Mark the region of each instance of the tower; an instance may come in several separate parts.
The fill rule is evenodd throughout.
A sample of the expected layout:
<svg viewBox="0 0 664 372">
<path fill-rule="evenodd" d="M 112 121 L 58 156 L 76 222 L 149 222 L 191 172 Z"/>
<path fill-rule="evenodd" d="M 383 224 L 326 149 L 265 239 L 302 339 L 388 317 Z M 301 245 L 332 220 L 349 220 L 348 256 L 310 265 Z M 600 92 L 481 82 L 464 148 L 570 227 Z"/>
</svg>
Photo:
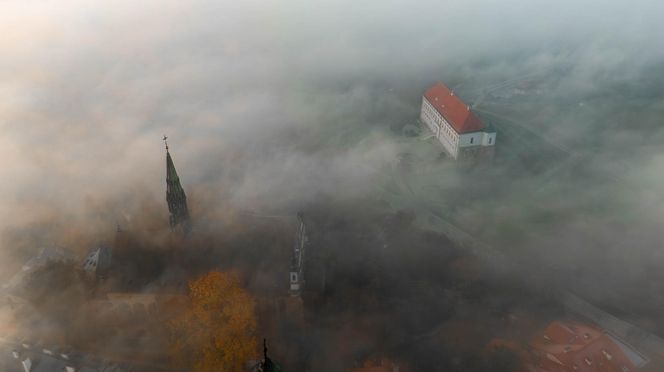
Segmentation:
<svg viewBox="0 0 664 372">
<path fill-rule="evenodd" d="M 297 224 L 293 254 L 291 262 L 290 275 L 290 293 L 294 296 L 299 296 L 304 287 L 304 270 L 305 248 L 308 240 L 305 226 L 302 213 L 297 213 Z"/>
<path fill-rule="evenodd" d="M 166 197 L 170 214 L 169 222 L 172 230 L 180 229 L 186 237 L 191 231 L 191 222 L 188 210 L 185 193 L 182 187 L 176 170 L 170 154 L 166 136 L 162 139 L 164 140 L 166 149 L 166 182 L 167 186 Z"/>
<path fill-rule="evenodd" d="M 273 362 L 267 355 L 268 350 L 267 345 L 267 340 L 263 338 L 263 350 L 264 354 L 263 361 L 258 364 L 257 372 L 283 372 L 282 366 L 277 363 Z"/>
</svg>

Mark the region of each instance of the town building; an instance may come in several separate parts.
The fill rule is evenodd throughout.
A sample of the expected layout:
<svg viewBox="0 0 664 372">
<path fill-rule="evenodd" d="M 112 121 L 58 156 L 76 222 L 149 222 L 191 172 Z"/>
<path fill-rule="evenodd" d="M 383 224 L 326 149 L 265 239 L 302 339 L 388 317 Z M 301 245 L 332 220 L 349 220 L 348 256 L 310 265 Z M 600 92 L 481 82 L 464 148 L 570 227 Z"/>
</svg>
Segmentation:
<svg viewBox="0 0 664 372">
<path fill-rule="evenodd" d="M 420 120 L 430 129 L 449 155 L 455 159 L 462 159 L 493 158 L 495 148 L 496 132 L 490 125 L 486 124 L 472 111 L 471 107 L 463 102 L 455 93 L 442 83 L 438 82 L 426 91 L 423 96 L 420 116 Z"/>
<path fill-rule="evenodd" d="M 385 357 L 377 354 L 369 358 L 364 361 L 361 366 L 356 367 L 347 369 L 347 372 L 408 372 L 412 370 L 404 363 L 395 361 Z"/>
<path fill-rule="evenodd" d="M 166 321 L 172 319 L 185 309 L 189 303 L 189 298 L 185 295 L 170 293 L 129 293 L 113 292 L 107 294 L 102 298 L 91 300 L 86 304 L 99 316 L 118 319 L 125 318 L 137 320 L 143 326 L 148 326 L 150 321 Z"/>
<path fill-rule="evenodd" d="M 8 282 L 2 285 L 1 289 L 15 294 L 20 296 L 24 280 L 32 273 L 36 270 L 43 267 L 50 262 L 65 262 L 74 259 L 74 256 L 68 251 L 63 248 L 55 246 L 48 247 L 43 247 L 39 250 L 38 254 L 30 259 L 22 266 L 20 271 L 13 276 Z"/>
<path fill-rule="evenodd" d="M 535 372 L 595 372 L 599 371 L 612 372 L 636 372 L 641 367 L 648 363 L 648 359 L 630 346 L 616 337 L 593 327 L 576 322 L 562 321 L 555 321 L 550 324 L 530 342 L 529 346 L 533 357 L 528 370 Z"/>
<path fill-rule="evenodd" d="M 297 224 L 294 248 L 291 262 L 290 275 L 290 290 L 291 295 L 296 296 L 300 295 L 304 285 L 305 248 L 308 240 L 305 226 L 302 214 L 298 212 L 297 217 Z"/>
<path fill-rule="evenodd" d="M 127 372 L 136 370 L 133 365 L 126 363 L 118 363 L 104 359 L 97 355 L 86 354 L 61 350 L 56 347 L 37 347 L 25 341 L 21 343 L 15 343 L 10 341 L 0 342 L 0 370 L 4 372 Z"/>
</svg>

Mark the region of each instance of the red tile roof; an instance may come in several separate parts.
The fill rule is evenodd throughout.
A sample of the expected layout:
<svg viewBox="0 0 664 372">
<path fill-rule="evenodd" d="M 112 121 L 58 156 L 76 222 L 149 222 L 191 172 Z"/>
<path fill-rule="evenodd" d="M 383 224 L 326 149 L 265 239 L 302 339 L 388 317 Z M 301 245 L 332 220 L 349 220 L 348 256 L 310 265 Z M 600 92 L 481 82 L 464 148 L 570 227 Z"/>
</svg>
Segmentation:
<svg viewBox="0 0 664 372">
<path fill-rule="evenodd" d="M 379 360 L 366 360 L 363 367 L 351 368 L 346 371 L 348 372 L 392 372 L 396 370 L 405 372 L 409 371 L 408 367 L 394 363 L 394 362 L 386 358 L 383 358 Z"/>
<path fill-rule="evenodd" d="M 354 368 L 348 369 L 348 372 L 392 372 L 392 369 L 386 366 L 379 366 L 375 367 L 364 367 Z"/>
<path fill-rule="evenodd" d="M 442 82 L 438 82 L 426 91 L 424 96 L 429 102 L 445 119 L 455 129 L 457 133 L 466 133 L 480 131 L 485 128 L 481 120 L 469 109 L 467 105 L 446 86 Z"/>
<path fill-rule="evenodd" d="M 636 368 L 622 350 L 611 338 L 595 328 L 572 322 L 563 322 L 557 321 L 552 323 L 529 344 L 538 357 L 535 363 L 537 371 L 546 372 L 636 372 Z"/>
</svg>

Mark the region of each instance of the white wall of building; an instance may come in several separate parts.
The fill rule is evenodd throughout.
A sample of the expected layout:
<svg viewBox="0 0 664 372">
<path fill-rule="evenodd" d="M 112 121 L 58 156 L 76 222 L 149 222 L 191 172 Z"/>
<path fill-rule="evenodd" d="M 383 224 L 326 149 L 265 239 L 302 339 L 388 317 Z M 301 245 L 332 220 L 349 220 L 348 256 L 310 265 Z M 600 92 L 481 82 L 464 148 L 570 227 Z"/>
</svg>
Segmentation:
<svg viewBox="0 0 664 372">
<path fill-rule="evenodd" d="M 460 136 L 459 146 L 462 147 L 475 146 L 482 145 L 482 141 L 484 136 L 484 132 L 473 132 L 469 133 L 465 133 Z"/>
<path fill-rule="evenodd" d="M 495 143 L 496 137 L 496 133 L 494 132 L 485 132 L 483 133 L 482 144 L 484 146 L 493 146 Z"/>
<path fill-rule="evenodd" d="M 432 131 L 450 155 L 454 158 L 456 158 L 458 154 L 459 140 L 459 135 L 453 128 L 428 101 L 424 96 L 423 99 L 421 113 L 421 119 Z"/>
<path fill-rule="evenodd" d="M 484 146 L 495 146 L 496 132 L 478 132 L 466 133 L 459 135 L 455 130 L 430 103 L 425 97 L 423 97 L 420 118 L 422 122 L 426 124 L 446 150 L 455 160 L 458 156 L 459 152 L 459 148 L 463 147 Z"/>
<path fill-rule="evenodd" d="M 423 97 L 420 120 L 425 123 L 434 134 L 437 137 L 439 133 L 439 128 L 436 124 L 435 116 L 437 112 L 433 108 L 425 98 Z"/>
</svg>

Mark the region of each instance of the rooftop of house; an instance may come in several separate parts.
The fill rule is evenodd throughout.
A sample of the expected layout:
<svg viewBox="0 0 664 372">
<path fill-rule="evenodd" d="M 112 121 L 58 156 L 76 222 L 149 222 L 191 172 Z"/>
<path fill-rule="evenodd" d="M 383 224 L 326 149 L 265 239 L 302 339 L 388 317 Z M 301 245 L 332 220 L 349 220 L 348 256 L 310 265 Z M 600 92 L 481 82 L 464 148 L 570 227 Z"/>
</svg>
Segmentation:
<svg viewBox="0 0 664 372">
<path fill-rule="evenodd" d="M 127 366 L 120 366 L 113 362 L 107 361 L 95 356 L 76 353 L 64 353 L 56 348 L 46 348 L 38 347 L 25 343 L 21 345 L 12 346 L 6 342 L 0 345 L 0 367 L 2 371 L 11 372 L 48 372 L 61 371 L 65 372 L 69 371 L 82 372 L 124 372 L 132 369 Z"/>
<path fill-rule="evenodd" d="M 598 329 L 580 323 L 564 321 L 555 321 L 548 326 L 530 342 L 530 346 L 537 357 L 535 364 L 541 372 L 595 372 L 599 371 L 612 372 L 632 372 L 638 370 L 623 349 L 618 341 Z"/>
<path fill-rule="evenodd" d="M 427 100 L 445 119 L 455 130 L 459 134 L 483 131 L 486 127 L 482 121 L 471 111 L 470 107 L 463 102 L 455 93 L 440 81 L 426 91 L 424 96 Z"/>
<path fill-rule="evenodd" d="M 399 363 L 397 363 L 387 358 L 383 357 L 374 356 L 374 358 L 370 358 L 365 361 L 361 367 L 357 367 L 348 369 L 348 372 L 391 372 L 400 371 L 405 372 L 408 370 L 407 367 Z"/>
</svg>

